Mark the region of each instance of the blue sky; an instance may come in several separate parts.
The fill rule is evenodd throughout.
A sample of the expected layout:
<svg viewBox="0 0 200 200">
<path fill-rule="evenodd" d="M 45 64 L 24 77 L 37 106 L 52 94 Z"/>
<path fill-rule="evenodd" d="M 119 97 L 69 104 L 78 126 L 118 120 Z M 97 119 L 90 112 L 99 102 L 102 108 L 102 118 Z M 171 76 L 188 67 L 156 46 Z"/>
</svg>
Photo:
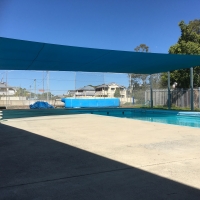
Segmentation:
<svg viewBox="0 0 200 200">
<path fill-rule="evenodd" d="M 49 43 L 67 45 L 107 49 L 133 51 L 136 46 L 142 43 L 148 44 L 150 52 L 159 53 L 167 53 L 170 46 L 177 42 L 180 35 L 178 24 L 182 19 L 187 23 L 191 20 L 200 18 L 200 0 L 151 0 L 127 0 L 125 1 L 119 0 L 55 0 L 0 0 L 0 36 L 4 37 Z M 33 79 L 42 79 L 44 73 L 40 72 L 8 72 L 9 84 L 16 84 L 25 87 L 29 87 L 30 83 Z M 128 85 L 127 74 L 115 75 L 107 74 L 98 76 L 97 74 L 93 76 L 98 78 L 98 83 L 102 80 L 109 82 L 115 81 L 121 84 Z M 50 80 L 50 88 L 55 87 L 62 90 L 73 89 L 74 81 L 67 81 L 68 85 L 64 82 Z M 74 72 L 56 73 L 50 72 L 50 79 L 71 80 L 74 78 Z M 91 84 L 95 83 L 91 74 L 89 75 L 79 76 L 79 82 L 86 80 L 91 80 Z M 21 76 L 23 78 L 31 78 L 30 82 L 24 79 L 13 80 Z M 0 72 L 0 78 L 5 77 L 5 73 Z"/>
</svg>

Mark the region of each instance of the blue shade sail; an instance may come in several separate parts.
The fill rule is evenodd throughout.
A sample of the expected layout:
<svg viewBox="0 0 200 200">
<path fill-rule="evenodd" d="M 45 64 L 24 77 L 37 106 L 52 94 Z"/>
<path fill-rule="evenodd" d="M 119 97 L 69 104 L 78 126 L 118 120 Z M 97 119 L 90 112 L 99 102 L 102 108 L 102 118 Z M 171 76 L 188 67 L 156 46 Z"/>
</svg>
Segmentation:
<svg viewBox="0 0 200 200">
<path fill-rule="evenodd" d="M 178 69 L 184 69 L 197 66 L 200 66 L 200 55 L 181 55 L 167 54 L 145 53 L 124 51 L 108 50 L 89 48 L 77 47 L 44 43 L 27 41 L 0 37 L 0 70 L 31 70 L 54 71 L 71 71 L 94 72 L 103 72 L 126 73 L 152 74 L 162 72 L 172 71 Z"/>
</svg>

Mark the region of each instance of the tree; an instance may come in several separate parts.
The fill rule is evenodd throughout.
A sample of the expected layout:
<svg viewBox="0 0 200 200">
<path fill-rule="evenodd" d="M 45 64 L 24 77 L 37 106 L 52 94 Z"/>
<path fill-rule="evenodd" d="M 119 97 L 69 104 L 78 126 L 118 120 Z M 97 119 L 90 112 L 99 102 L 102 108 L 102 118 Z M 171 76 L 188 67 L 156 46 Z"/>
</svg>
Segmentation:
<svg viewBox="0 0 200 200">
<path fill-rule="evenodd" d="M 120 88 L 116 88 L 114 95 L 114 97 L 121 97 L 120 90 Z"/>
<path fill-rule="evenodd" d="M 196 34 L 200 34 L 200 18 L 199 20 L 195 19 L 195 20 L 189 22 L 190 27 L 192 31 L 198 33 Z"/>
<path fill-rule="evenodd" d="M 87 85 L 93 87 L 94 89 L 98 86 L 91 85 Z"/>
<path fill-rule="evenodd" d="M 149 47 L 145 44 L 141 44 L 134 49 L 136 52 L 149 52 Z"/>
<path fill-rule="evenodd" d="M 14 96 L 19 96 L 28 97 L 30 94 L 30 92 L 25 89 L 27 88 L 23 88 L 19 87 L 21 88 L 17 88 L 16 92 Z"/>
<path fill-rule="evenodd" d="M 134 85 L 135 90 L 136 89 L 143 88 L 147 86 L 149 81 L 148 82 L 149 76 L 150 75 L 142 74 L 128 74 L 130 80 L 129 87 L 129 91 L 131 91 Z M 146 53 L 149 52 L 149 47 L 145 44 L 141 44 L 135 48 L 135 52 L 142 52 Z"/>
<path fill-rule="evenodd" d="M 185 23 L 186 22 L 182 21 L 178 24 L 181 30 L 181 35 L 177 43 L 169 48 L 169 53 L 172 54 L 185 54 L 196 55 L 200 55 L 200 20 L 195 19 L 195 20 L 189 22 L 189 24 L 185 24 Z M 189 88 L 190 86 L 190 74 L 189 69 L 182 69 L 180 70 L 176 70 L 172 72 L 171 71 L 171 76 L 170 83 L 173 84 L 174 82 L 178 82 L 177 87 L 180 88 Z M 199 87 L 200 85 L 200 67 L 196 66 L 198 67 L 194 67 L 194 87 Z M 161 76 L 161 83 L 162 87 L 167 85 L 167 73 L 163 73 Z"/>
</svg>

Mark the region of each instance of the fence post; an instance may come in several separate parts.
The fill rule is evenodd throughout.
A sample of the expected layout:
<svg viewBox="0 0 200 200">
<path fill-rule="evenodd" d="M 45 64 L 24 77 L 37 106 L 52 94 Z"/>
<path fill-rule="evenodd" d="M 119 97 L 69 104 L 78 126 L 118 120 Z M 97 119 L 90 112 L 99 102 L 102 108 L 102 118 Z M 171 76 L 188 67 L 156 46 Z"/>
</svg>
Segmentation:
<svg viewBox="0 0 200 200">
<path fill-rule="evenodd" d="M 49 71 L 47 71 L 47 101 L 49 104 Z"/>
<path fill-rule="evenodd" d="M 194 110 L 194 106 L 193 97 L 193 69 L 191 66 L 190 71 L 190 90 L 191 88 L 190 92 L 191 90 L 190 96 L 191 110 L 192 112 Z"/>
<path fill-rule="evenodd" d="M 152 109 L 153 107 L 153 95 L 152 82 L 152 75 L 150 75 L 150 103 Z"/>
<path fill-rule="evenodd" d="M 199 109 L 200 107 L 200 88 L 199 86 L 198 91 L 199 103 Z"/>
<path fill-rule="evenodd" d="M 183 88 L 181 88 L 181 107 L 184 107 L 184 103 L 183 94 L 184 96 Z"/>
<path fill-rule="evenodd" d="M 7 74 L 8 74 L 6 70 L 6 107 L 7 109 L 8 103 L 7 99 L 8 97 L 8 81 L 7 78 L 8 80 L 8 75 Z"/>
<path fill-rule="evenodd" d="M 168 70 L 168 109 L 171 109 L 171 100 L 170 95 L 171 97 L 170 90 L 170 73 Z"/>
</svg>

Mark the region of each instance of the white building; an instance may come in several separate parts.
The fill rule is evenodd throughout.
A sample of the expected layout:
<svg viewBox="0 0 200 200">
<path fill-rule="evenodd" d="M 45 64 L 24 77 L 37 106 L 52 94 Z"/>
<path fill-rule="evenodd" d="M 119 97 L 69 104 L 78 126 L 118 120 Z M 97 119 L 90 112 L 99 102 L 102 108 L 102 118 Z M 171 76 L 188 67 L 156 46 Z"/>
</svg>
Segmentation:
<svg viewBox="0 0 200 200">
<path fill-rule="evenodd" d="M 76 90 L 75 95 L 77 97 L 94 97 L 95 95 L 95 91 L 94 87 L 89 86 L 85 86 L 82 88 L 80 88 Z"/>
<path fill-rule="evenodd" d="M 88 86 L 84 86 L 84 87 L 76 89 L 77 90 L 68 90 L 67 94 L 68 96 L 79 97 L 94 97 L 95 95 L 95 91 L 94 87 Z"/>
<path fill-rule="evenodd" d="M 95 88 L 95 96 L 102 97 L 114 97 L 115 92 L 118 87 L 120 91 L 121 98 L 126 98 L 126 87 L 119 85 L 115 83 L 111 83 L 109 84 L 103 84 L 96 87 Z"/>
<path fill-rule="evenodd" d="M 92 87 L 90 86 L 85 86 L 76 90 L 69 90 L 67 94 L 68 95 L 70 96 L 83 98 L 84 97 L 90 98 L 94 97 L 114 97 L 114 95 L 116 91 L 117 88 L 119 88 L 120 96 L 119 98 L 125 98 L 127 97 L 126 92 L 126 87 L 119 85 L 115 83 L 112 83 L 108 84 L 104 84 L 97 86 Z"/>
<path fill-rule="evenodd" d="M 11 96 L 15 95 L 16 91 L 16 88 L 12 87 L 8 85 L 7 86 L 5 82 L 0 82 L 0 96 Z"/>
</svg>

